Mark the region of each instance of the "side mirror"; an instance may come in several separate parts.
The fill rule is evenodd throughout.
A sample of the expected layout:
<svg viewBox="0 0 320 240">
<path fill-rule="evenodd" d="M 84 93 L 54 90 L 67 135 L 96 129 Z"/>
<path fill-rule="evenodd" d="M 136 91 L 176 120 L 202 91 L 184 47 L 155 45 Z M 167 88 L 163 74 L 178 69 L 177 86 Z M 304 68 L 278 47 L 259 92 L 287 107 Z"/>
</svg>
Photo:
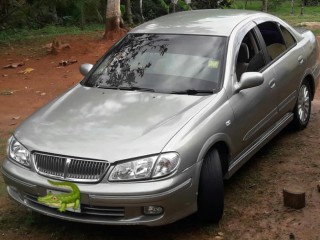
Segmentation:
<svg viewBox="0 0 320 240">
<path fill-rule="evenodd" d="M 84 76 L 86 76 L 91 69 L 92 69 L 93 65 L 88 63 L 83 64 L 81 65 L 79 71 L 80 69 L 80 73 Z"/>
<path fill-rule="evenodd" d="M 236 89 L 236 93 L 239 93 L 241 90 L 255 87 L 260 85 L 263 84 L 264 80 L 264 78 L 262 74 L 258 72 L 246 72 L 241 75 L 240 82 L 237 84 Z"/>
</svg>

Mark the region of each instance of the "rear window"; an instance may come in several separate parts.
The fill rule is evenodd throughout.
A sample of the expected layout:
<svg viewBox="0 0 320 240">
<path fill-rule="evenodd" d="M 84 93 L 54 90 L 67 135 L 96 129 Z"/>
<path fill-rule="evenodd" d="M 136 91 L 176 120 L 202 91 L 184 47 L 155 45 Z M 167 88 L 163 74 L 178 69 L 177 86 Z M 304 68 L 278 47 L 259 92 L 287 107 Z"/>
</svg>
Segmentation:
<svg viewBox="0 0 320 240">
<path fill-rule="evenodd" d="M 107 54 L 105 58 L 94 72 L 87 79 L 84 83 L 85 86 L 106 88 L 109 87 L 134 87 L 154 89 L 155 92 L 160 92 L 169 93 L 177 91 L 182 91 L 187 89 L 219 91 L 224 65 L 224 60 L 226 41 L 226 37 L 208 36 L 183 35 L 143 34 L 129 34 L 119 45 Z"/>
<path fill-rule="evenodd" d="M 258 25 L 258 27 L 264 40 L 267 47 L 267 51 L 269 56 L 271 60 L 273 60 L 279 56 L 284 52 L 286 51 L 286 45 L 284 41 L 283 37 L 277 24 L 273 22 L 265 22 L 263 23 Z"/>
</svg>

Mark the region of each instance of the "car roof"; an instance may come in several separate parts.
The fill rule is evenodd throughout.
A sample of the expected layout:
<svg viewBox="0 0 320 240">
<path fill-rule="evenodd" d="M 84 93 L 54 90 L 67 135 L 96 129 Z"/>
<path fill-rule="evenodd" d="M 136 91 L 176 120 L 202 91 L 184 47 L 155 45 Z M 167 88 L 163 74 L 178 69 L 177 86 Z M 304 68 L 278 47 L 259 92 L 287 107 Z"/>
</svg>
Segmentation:
<svg viewBox="0 0 320 240">
<path fill-rule="evenodd" d="M 183 34 L 206 35 L 229 36 L 234 28 L 241 22 L 253 16 L 258 15 L 267 15 L 261 12 L 245 10 L 235 10 L 227 9 L 229 10 L 217 9 L 207 9 L 205 10 L 197 10 L 187 11 L 171 14 L 166 15 L 150 21 L 143 24 L 133 29 L 130 33 L 147 33 L 170 34 Z"/>
</svg>

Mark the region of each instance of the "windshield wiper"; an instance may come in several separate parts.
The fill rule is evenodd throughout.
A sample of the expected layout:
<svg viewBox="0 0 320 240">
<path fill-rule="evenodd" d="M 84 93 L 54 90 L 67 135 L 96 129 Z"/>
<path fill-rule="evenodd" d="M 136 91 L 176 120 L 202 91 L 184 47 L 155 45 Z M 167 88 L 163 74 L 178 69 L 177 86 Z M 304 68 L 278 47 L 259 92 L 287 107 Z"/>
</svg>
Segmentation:
<svg viewBox="0 0 320 240">
<path fill-rule="evenodd" d="M 118 90 L 118 87 L 107 86 L 103 86 L 99 85 L 100 86 L 96 86 L 97 88 L 106 89 L 113 89 Z"/>
<path fill-rule="evenodd" d="M 134 86 L 130 87 L 121 87 L 105 86 L 98 86 L 98 88 L 107 89 L 123 90 L 132 91 L 142 91 L 155 92 L 155 90 L 151 88 L 146 88 Z"/>
<path fill-rule="evenodd" d="M 123 90 L 136 91 L 142 91 L 155 92 L 155 90 L 151 88 L 148 88 L 133 86 L 129 87 L 118 87 L 119 90 Z"/>
<path fill-rule="evenodd" d="M 212 94 L 213 92 L 213 90 L 201 90 L 189 89 L 185 89 L 187 90 L 177 91 L 172 91 L 171 94 L 180 94 L 195 95 L 201 93 L 205 93 Z"/>
</svg>

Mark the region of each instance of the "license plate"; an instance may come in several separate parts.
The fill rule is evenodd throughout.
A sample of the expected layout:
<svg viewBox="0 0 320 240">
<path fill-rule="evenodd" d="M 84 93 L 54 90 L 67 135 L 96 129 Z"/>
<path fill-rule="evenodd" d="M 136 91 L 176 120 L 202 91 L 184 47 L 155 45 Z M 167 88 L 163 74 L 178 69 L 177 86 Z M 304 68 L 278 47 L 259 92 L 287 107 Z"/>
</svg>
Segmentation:
<svg viewBox="0 0 320 240">
<path fill-rule="evenodd" d="M 72 204 L 67 204 L 66 211 L 70 212 L 81 213 L 81 206 L 80 203 L 78 209 L 74 209 L 73 206 Z M 69 192 L 66 192 L 53 190 L 49 190 L 48 188 L 47 193 L 48 194 L 50 193 L 54 195 L 65 194 Z M 60 207 L 50 206 L 51 207 L 57 209 Z M 72 205 L 72 206 L 68 206 L 68 205 Z"/>
</svg>

